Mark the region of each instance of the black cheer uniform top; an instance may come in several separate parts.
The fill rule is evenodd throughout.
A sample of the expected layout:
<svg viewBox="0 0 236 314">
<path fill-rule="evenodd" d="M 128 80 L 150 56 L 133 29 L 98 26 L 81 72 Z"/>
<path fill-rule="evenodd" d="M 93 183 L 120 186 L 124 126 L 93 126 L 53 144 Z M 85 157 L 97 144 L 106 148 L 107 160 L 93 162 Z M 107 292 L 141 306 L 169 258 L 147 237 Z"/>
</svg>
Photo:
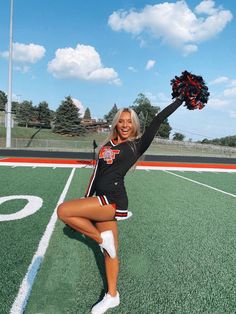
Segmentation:
<svg viewBox="0 0 236 314">
<path fill-rule="evenodd" d="M 114 204 L 116 208 L 116 217 L 126 217 L 128 212 L 128 200 L 124 182 L 124 177 L 129 169 L 133 166 L 140 156 L 147 150 L 156 134 L 162 122 L 180 106 L 183 101 L 177 98 L 175 101 L 164 109 L 158 114 L 154 118 L 141 137 L 137 139 L 125 141 L 119 144 L 116 144 L 111 140 L 104 145 L 100 150 L 94 171 L 90 180 L 88 188 L 85 197 L 89 197 L 96 193 L 101 204 L 101 205 L 110 204 Z"/>
</svg>

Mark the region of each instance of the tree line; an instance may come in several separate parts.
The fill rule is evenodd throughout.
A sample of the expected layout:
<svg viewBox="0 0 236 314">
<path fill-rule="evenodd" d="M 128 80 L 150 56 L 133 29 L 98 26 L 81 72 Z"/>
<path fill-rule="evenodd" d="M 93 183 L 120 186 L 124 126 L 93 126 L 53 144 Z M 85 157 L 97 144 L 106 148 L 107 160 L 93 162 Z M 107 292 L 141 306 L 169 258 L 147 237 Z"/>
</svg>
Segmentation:
<svg viewBox="0 0 236 314">
<path fill-rule="evenodd" d="M 12 113 L 14 113 L 16 122 L 17 122 L 18 126 L 27 127 L 48 128 L 52 129 L 52 132 L 64 135 L 73 136 L 83 135 L 87 131 L 85 125 L 81 124 L 81 119 L 91 119 L 91 113 L 89 108 L 86 108 L 84 116 L 82 117 L 79 109 L 75 106 L 71 97 L 67 96 L 60 104 L 56 111 L 50 110 L 47 101 L 42 101 L 35 107 L 31 101 L 24 100 L 23 102 L 12 101 Z M 132 106 L 130 106 L 137 114 L 140 120 L 141 132 L 144 132 L 145 129 L 150 123 L 154 117 L 160 110 L 160 106 L 153 106 L 148 98 L 141 92 L 134 101 Z M 168 140 L 172 129 L 167 118 L 162 124 L 157 132 L 157 136 Z M 104 119 L 107 123 L 108 126 L 111 125 L 113 119 L 118 110 L 117 104 L 114 104 L 110 111 L 104 115 Z M 2 91 L 0 91 L 0 111 L 4 111 L 7 103 L 7 95 Z M 235 146 L 235 138 L 223 141 L 223 145 L 217 139 L 212 141 L 213 144 L 221 145 Z M 175 132 L 173 136 L 173 140 L 183 141 L 185 137 L 182 133 Z M 209 143 L 211 140 L 204 139 L 201 143 Z"/>
<path fill-rule="evenodd" d="M 228 136 L 220 138 L 217 138 L 210 140 L 206 138 L 201 141 L 202 144 L 210 144 L 223 146 L 236 147 L 236 135 L 232 136 Z"/>
<path fill-rule="evenodd" d="M 82 118 L 78 108 L 74 104 L 72 99 L 69 95 L 61 103 L 61 104 L 56 111 L 49 109 L 49 105 L 46 101 L 40 102 L 37 106 L 33 106 L 32 101 L 25 100 L 22 102 L 12 102 L 12 112 L 14 115 L 18 126 L 24 127 L 29 128 L 27 127 L 45 128 L 52 129 L 53 132 L 65 135 L 76 136 L 83 134 L 86 130 L 81 124 Z M 0 91 L 0 111 L 4 111 L 7 103 L 7 96 L 4 92 Z M 85 111 L 84 118 L 87 119 L 91 119 L 91 113 L 88 107 Z"/>
</svg>

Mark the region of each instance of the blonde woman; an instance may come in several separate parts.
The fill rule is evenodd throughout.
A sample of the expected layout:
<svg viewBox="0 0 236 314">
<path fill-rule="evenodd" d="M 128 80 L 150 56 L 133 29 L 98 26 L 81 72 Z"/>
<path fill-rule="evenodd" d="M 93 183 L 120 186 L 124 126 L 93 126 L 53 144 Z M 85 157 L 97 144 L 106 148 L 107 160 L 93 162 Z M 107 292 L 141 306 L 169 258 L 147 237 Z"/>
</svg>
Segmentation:
<svg viewBox="0 0 236 314">
<path fill-rule="evenodd" d="M 106 144 L 100 149 L 97 162 L 86 193 L 85 198 L 73 200 L 65 202 L 58 207 L 58 215 L 61 220 L 79 232 L 91 238 L 98 243 L 104 253 L 105 259 L 106 276 L 108 285 L 108 290 L 103 299 L 92 308 L 92 314 L 99 314 L 104 313 L 110 308 L 118 306 L 120 302 L 120 298 L 117 289 L 117 282 L 119 267 L 118 254 L 118 237 L 117 220 L 126 219 L 128 216 L 128 200 L 126 190 L 124 184 L 124 177 L 128 170 L 134 165 L 137 160 L 148 148 L 156 134 L 162 122 L 182 104 L 183 100 L 177 98 L 175 101 L 155 116 L 152 122 L 141 137 L 138 117 L 134 111 L 128 108 L 120 109 L 115 116 L 113 121 L 109 138 Z"/>
</svg>

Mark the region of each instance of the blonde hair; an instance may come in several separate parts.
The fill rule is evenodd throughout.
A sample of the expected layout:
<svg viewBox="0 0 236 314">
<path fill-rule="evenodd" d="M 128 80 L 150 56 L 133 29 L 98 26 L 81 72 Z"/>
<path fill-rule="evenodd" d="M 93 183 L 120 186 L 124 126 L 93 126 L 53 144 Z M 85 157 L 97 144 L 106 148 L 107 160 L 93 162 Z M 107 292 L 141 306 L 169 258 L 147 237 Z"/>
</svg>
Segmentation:
<svg viewBox="0 0 236 314">
<path fill-rule="evenodd" d="M 132 140 L 136 139 L 140 137 L 140 124 L 139 119 L 136 113 L 133 109 L 129 108 L 120 108 L 114 117 L 112 123 L 110 132 L 106 140 L 106 142 L 107 142 L 113 139 L 116 139 L 118 135 L 116 127 L 120 118 L 120 117 L 123 112 L 129 112 L 131 116 L 132 125 L 133 127 L 133 131 L 130 138 L 127 140 Z"/>
</svg>

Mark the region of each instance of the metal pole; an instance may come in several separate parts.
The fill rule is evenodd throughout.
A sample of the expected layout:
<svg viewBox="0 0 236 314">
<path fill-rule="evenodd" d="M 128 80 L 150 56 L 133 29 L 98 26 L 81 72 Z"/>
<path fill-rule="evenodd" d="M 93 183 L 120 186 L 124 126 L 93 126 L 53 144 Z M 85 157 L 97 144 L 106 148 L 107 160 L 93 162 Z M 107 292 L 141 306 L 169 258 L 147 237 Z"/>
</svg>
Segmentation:
<svg viewBox="0 0 236 314">
<path fill-rule="evenodd" d="M 6 147 L 9 148 L 11 147 L 11 125 L 12 119 L 11 115 L 12 103 L 12 59 L 13 33 L 13 0 L 9 0 L 11 1 L 10 6 L 10 29 L 9 52 L 9 59 L 8 78 L 8 100 L 6 110 Z"/>
</svg>

